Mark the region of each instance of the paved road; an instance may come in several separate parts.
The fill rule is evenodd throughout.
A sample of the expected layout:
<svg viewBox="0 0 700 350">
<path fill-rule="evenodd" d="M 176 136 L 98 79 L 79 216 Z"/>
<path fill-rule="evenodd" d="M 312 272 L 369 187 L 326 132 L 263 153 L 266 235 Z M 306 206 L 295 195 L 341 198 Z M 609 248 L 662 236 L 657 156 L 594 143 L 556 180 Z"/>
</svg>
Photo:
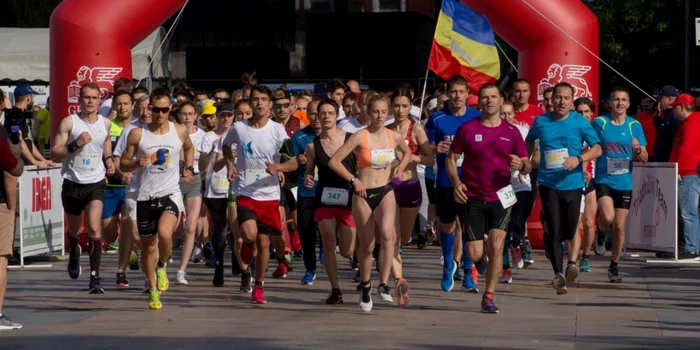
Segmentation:
<svg viewBox="0 0 700 350">
<path fill-rule="evenodd" d="M 439 290 L 440 269 L 438 247 L 419 251 L 411 247 L 404 250 L 406 277 L 411 284 L 411 304 L 405 308 L 376 302 L 373 311 L 367 314 L 360 311 L 351 278 L 354 274 L 343 259 L 340 265 L 345 304 L 330 307 L 322 303 L 330 289 L 322 271 L 312 287 L 299 285 L 303 267 L 300 260 L 295 262 L 296 270 L 285 280 L 267 279 L 266 284 L 267 305 L 252 306 L 249 296 L 238 293 L 238 278 L 227 276 L 225 287 L 217 288 L 211 286 L 212 270 L 201 264 L 193 265 L 188 274 L 189 286 L 174 286 L 162 296 L 164 307 L 158 311 L 147 310 L 146 294 L 141 294 L 142 278 L 131 272 L 132 287 L 120 291 L 113 287 L 116 257 L 108 254 L 103 261 L 106 294 L 98 296 L 88 295 L 86 272 L 78 281 L 68 280 L 64 262 L 55 262 L 53 268 L 10 270 L 9 287 L 4 311 L 16 321 L 25 325 L 23 330 L 0 332 L 0 349 L 129 349 L 226 349 L 230 348 L 307 349 L 586 349 L 698 348 L 700 329 L 700 268 L 652 265 L 628 259 L 621 265 L 624 284 L 607 283 L 607 262 L 600 257 L 593 261 L 594 272 L 582 275 L 581 281 L 565 296 L 557 296 L 549 285 L 552 274 L 548 263 L 540 253 L 536 255 L 537 263 L 527 270 L 516 270 L 513 285 L 500 285 L 495 299 L 502 312 L 497 315 L 479 314 L 480 296 L 458 292 L 444 293 Z M 87 255 L 82 266 L 87 270 Z"/>
</svg>

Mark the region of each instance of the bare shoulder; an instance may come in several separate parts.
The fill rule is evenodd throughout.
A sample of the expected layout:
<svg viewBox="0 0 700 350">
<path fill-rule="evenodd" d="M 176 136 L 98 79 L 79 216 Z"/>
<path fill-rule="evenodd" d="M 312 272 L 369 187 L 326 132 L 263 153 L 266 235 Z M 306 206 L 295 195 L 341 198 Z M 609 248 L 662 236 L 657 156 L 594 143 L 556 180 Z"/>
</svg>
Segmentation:
<svg viewBox="0 0 700 350">
<path fill-rule="evenodd" d="M 174 123 L 173 124 L 179 136 L 183 141 L 189 137 L 189 133 L 188 129 L 185 125 Z"/>
<path fill-rule="evenodd" d="M 63 118 L 59 126 L 59 130 L 61 131 L 68 132 L 72 129 L 73 125 L 73 121 L 72 116 L 68 116 L 68 117 Z"/>
<path fill-rule="evenodd" d="M 142 136 L 142 128 L 136 127 L 130 131 L 128 135 L 127 142 L 130 143 L 137 144 L 140 140 Z"/>
</svg>

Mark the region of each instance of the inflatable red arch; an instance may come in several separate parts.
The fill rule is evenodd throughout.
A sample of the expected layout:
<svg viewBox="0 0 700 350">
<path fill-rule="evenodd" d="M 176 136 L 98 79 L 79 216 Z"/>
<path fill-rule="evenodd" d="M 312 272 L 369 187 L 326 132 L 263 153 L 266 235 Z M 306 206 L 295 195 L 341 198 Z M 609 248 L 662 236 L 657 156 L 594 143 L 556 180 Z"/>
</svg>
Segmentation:
<svg viewBox="0 0 700 350">
<path fill-rule="evenodd" d="M 111 91 L 113 81 L 120 77 L 132 77 L 131 49 L 171 16 L 184 4 L 186 0 L 63 0 L 52 14 L 50 25 L 50 83 L 51 109 L 54 116 L 51 120 L 52 135 L 55 135 L 62 118 L 77 111 L 79 86 L 91 80 L 100 85 L 106 95 Z M 599 30 L 596 16 L 579 0 L 460 0 L 475 10 L 487 16 L 495 31 L 519 52 L 519 76 L 530 80 L 532 89 L 531 103 L 541 105 L 542 90 L 561 81 L 570 82 L 576 89 L 576 97 L 587 96 L 597 102 L 599 82 L 599 69 L 598 60 L 580 45 L 599 55 Z M 537 204 L 530 221 L 532 229 L 539 225 Z M 536 238 L 532 245 L 540 246 Z"/>
</svg>

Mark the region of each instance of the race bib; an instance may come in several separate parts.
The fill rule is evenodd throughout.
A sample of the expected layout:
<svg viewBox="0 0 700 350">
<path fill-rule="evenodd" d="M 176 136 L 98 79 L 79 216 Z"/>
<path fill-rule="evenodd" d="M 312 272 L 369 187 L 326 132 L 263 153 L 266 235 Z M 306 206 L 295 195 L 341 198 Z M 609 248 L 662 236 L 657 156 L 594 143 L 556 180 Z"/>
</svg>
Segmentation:
<svg viewBox="0 0 700 350">
<path fill-rule="evenodd" d="M 568 149 L 564 148 L 560 149 L 545 151 L 545 160 L 547 169 L 551 169 L 562 168 L 564 163 L 565 159 L 569 157 Z"/>
<path fill-rule="evenodd" d="M 314 181 L 317 182 L 318 180 L 318 167 L 315 167 L 314 172 Z"/>
<path fill-rule="evenodd" d="M 393 159 L 392 154 L 394 149 L 382 149 L 378 150 L 371 150 L 371 167 L 375 169 L 382 169 L 388 167 L 391 163 Z"/>
<path fill-rule="evenodd" d="M 219 175 L 215 173 L 212 177 L 211 182 L 211 186 L 212 192 L 216 193 L 217 194 L 227 194 L 228 192 L 229 186 L 229 182 L 226 174 L 222 175 Z"/>
<path fill-rule="evenodd" d="M 261 187 L 272 186 L 274 183 L 273 176 L 264 169 L 247 169 L 245 173 L 245 180 L 244 184 L 247 186 Z"/>
<path fill-rule="evenodd" d="M 464 159 L 464 154 L 461 154 L 459 158 L 456 162 L 456 166 L 459 167 L 461 167 L 463 163 Z"/>
<path fill-rule="evenodd" d="M 73 169 L 80 172 L 93 172 L 97 170 L 98 165 L 100 161 L 100 154 L 85 154 L 79 153 L 75 155 L 73 163 Z"/>
<path fill-rule="evenodd" d="M 496 192 L 501 203 L 505 209 L 506 209 L 512 206 L 517 202 L 517 198 L 514 192 L 512 185 L 509 185 Z"/>
<path fill-rule="evenodd" d="M 329 205 L 344 206 L 348 204 L 349 197 L 349 193 L 346 189 L 336 188 L 331 188 L 327 187 L 323 189 L 321 201 L 324 204 Z"/>
<path fill-rule="evenodd" d="M 618 175 L 622 174 L 629 173 L 629 168 L 630 162 L 629 158 L 607 158 L 607 175 Z"/>
</svg>

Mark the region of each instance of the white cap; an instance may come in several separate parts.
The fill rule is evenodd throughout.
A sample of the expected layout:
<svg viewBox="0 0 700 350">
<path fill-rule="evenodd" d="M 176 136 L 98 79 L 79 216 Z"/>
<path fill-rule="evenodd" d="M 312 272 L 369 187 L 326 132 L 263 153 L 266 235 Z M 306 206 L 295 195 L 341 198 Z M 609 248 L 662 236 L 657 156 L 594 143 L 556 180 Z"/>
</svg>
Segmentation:
<svg viewBox="0 0 700 350">
<path fill-rule="evenodd" d="M 438 102 L 437 98 L 434 98 L 430 100 L 427 105 L 428 110 L 432 110 L 437 108 L 438 104 Z"/>
</svg>

